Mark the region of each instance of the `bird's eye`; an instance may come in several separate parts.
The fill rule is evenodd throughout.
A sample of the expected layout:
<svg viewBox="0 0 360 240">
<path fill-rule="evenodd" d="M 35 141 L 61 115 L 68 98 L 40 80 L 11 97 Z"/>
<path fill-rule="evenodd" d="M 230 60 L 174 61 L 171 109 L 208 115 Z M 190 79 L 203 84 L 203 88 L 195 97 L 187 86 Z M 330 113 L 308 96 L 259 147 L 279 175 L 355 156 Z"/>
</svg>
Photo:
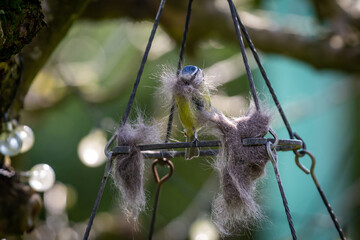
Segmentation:
<svg viewBox="0 0 360 240">
<path fill-rule="evenodd" d="M 188 85 L 186 86 L 190 85 L 189 81 L 185 81 L 185 83 L 184 81 L 185 85 Z"/>
</svg>

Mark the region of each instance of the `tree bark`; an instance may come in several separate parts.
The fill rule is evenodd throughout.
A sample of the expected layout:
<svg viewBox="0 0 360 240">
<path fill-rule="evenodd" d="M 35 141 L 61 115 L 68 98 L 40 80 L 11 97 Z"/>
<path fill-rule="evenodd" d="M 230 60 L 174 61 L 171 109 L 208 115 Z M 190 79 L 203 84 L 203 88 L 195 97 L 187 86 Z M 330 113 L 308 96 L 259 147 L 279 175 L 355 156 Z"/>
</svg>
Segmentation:
<svg viewBox="0 0 360 240">
<path fill-rule="evenodd" d="M 40 1 L 36 0 L 29 1 L 13 0 L 3 0 L 0 4 L 0 61 L 6 61 L 13 55 L 19 53 L 26 44 L 30 43 L 37 33 L 45 24 L 43 20 L 44 16 L 41 9 Z"/>
</svg>

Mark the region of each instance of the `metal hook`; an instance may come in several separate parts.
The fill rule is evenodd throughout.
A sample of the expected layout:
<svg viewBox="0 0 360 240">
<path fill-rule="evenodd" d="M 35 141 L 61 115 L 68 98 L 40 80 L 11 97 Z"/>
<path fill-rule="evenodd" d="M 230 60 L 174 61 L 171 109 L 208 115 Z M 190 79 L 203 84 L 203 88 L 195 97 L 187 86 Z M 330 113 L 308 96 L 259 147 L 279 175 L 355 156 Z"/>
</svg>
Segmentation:
<svg viewBox="0 0 360 240">
<path fill-rule="evenodd" d="M 278 136 L 272 128 L 270 126 L 269 131 L 269 132 L 274 138 L 274 143 L 270 142 L 267 142 L 266 145 L 267 152 L 273 164 L 276 163 L 277 163 L 276 158 L 275 156 L 274 158 L 273 152 L 276 148 L 279 142 L 279 140 Z"/>
<path fill-rule="evenodd" d="M 106 145 L 104 150 L 105 154 L 109 160 L 110 158 L 111 160 L 112 152 L 111 150 L 110 152 L 110 147 L 116 138 L 117 136 L 117 132 L 115 132 L 109 140 Z"/>
<path fill-rule="evenodd" d="M 306 145 L 303 139 L 295 132 L 293 134 L 295 138 L 301 141 L 302 142 L 302 146 L 301 149 L 303 150 L 307 150 Z M 303 157 L 307 154 L 306 153 L 301 151 L 295 150 L 293 150 L 294 153 L 296 157 Z M 306 174 L 309 174 L 309 171 L 305 171 L 303 168 L 298 165 Z"/>
<path fill-rule="evenodd" d="M 267 142 L 266 145 L 266 149 L 270 159 L 273 165 L 277 165 L 277 162 L 276 157 L 274 157 L 273 153 L 272 144 L 271 142 Z"/>
<path fill-rule="evenodd" d="M 307 149 L 306 145 L 304 141 L 299 135 L 299 133 L 298 135 L 295 131 L 294 134 L 295 138 L 302 141 L 302 147 L 303 149 Z"/>
<path fill-rule="evenodd" d="M 311 173 L 311 174 L 314 178 L 314 172 L 316 161 L 316 160 L 313 154 L 307 150 L 305 149 L 303 149 L 298 152 L 299 154 L 298 156 L 296 153 L 295 157 L 295 161 L 297 165 L 301 170 L 307 174 Z M 299 158 L 304 156 L 307 155 L 310 157 L 311 161 L 311 165 L 310 170 L 304 166 L 304 165 L 300 163 Z"/>
<path fill-rule="evenodd" d="M 172 176 L 174 170 L 174 166 L 172 162 L 169 160 L 165 158 L 157 158 L 159 159 L 155 159 L 152 165 L 152 169 L 154 176 L 155 180 L 158 184 L 162 184 L 164 182 Z M 169 169 L 169 173 L 164 176 L 161 178 L 160 178 L 158 173 L 156 167 L 157 164 L 164 165 L 168 165 Z"/>
<path fill-rule="evenodd" d="M 274 150 L 277 146 L 279 142 L 279 140 L 278 136 L 272 128 L 270 126 L 269 131 L 269 132 L 274 138 L 274 143 L 272 143 L 271 148 L 271 150 Z"/>
<path fill-rule="evenodd" d="M 113 152 L 109 152 L 109 154 L 107 156 L 106 164 L 105 169 L 104 176 L 108 177 L 110 175 L 112 167 L 113 161 Z"/>
</svg>

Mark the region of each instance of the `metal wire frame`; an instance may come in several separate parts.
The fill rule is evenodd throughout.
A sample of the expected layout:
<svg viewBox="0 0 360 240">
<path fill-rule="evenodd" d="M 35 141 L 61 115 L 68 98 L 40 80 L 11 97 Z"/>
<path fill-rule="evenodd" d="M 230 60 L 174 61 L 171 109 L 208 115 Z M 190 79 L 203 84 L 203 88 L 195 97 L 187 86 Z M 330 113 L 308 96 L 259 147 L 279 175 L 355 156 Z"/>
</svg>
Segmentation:
<svg viewBox="0 0 360 240">
<path fill-rule="evenodd" d="M 228 0 L 228 2 L 236 33 L 240 47 L 241 52 L 243 59 L 243 61 L 246 71 L 250 87 L 252 96 L 257 110 L 260 110 L 260 105 L 256 90 L 255 85 L 251 71 L 248 61 L 247 57 L 244 43 L 240 28 L 240 26 L 238 23 L 237 12 L 235 7 L 232 1 Z"/>
<path fill-rule="evenodd" d="M 295 229 L 292 218 L 288 203 L 282 183 L 278 166 L 277 152 L 275 151 L 276 147 L 279 143 L 277 134 L 275 132 L 271 127 L 268 131 L 274 136 L 275 140 L 273 144 L 272 142 L 267 142 L 266 145 L 267 152 L 274 169 L 274 171 L 278 185 L 281 196 L 283 203 L 284 208 L 291 233 L 293 240 L 297 240 L 296 230 Z"/>
<path fill-rule="evenodd" d="M 237 12 L 232 0 L 228 0 L 232 17 L 239 42 L 248 76 L 252 94 L 255 102 L 256 107 L 259 111 L 260 108 L 252 75 L 249 67 L 247 61 L 244 44 L 240 30 L 241 29 L 261 71 L 263 77 L 285 124 L 292 140 L 294 138 L 294 134 L 277 98 L 277 97 L 263 68 L 254 46 Z M 158 23 L 160 16 L 166 0 L 162 0 L 159 7 L 158 13 L 155 19 L 154 25 L 148 42 L 134 86 L 123 118 L 122 124 L 125 124 L 134 100 L 136 92 L 151 45 Z M 115 146 L 114 151 L 108 151 L 116 137 L 115 133 L 110 139 L 106 146 L 105 150 L 108 160 L 105 172 L 88 226 L 83 239 L 87 239 L 102 193 L 112 166 L 112 158 L 113 154 L 121 154 Z M 171 145 L 161 146 L 154 144 L 150 147 L 153 149 L 167 149 L 172 148 L 193 147 L 192 143 L 168 143 L 170 135 L 175 105 L 173 104 L 170 113 L 165 143 Z M 185 152 L 179 151 L 161 151 L 159 152 L 143 152 L 145 157 L 168 157 L 183 156 Z M 182 63 L 182 57 L 184 50 L 190 15 L 192 0 L 189 0 L 189 5 L 187 18 L 183 38 L 178 67 L 178 72 Z M 280 146 L 276 146 L 276 150 L 293 150 L 297 157 L 299 156 L 295 150 L 302 148 L 305 149 L 305 143 L 301 141 L 301 146 L 283 145 L 282 147 L 279 141 Z M 204 150 L 199 154 L 202 156 L 211 156 L 217 154 L 217 150 Z M 214 144 L 213 145 L 219 146 L 219 141 L 209 142 L 205 141 L 197 144 L 204 144 L 203 146 Z M 269 145 L 269 140 L 259 140 L 260 142 L 265 141 L 262 143 L 256 145 Z M 327 203 L 329 212 L 332 211 L 331 207 Z M 244 139 L 243 145 L 247 144 L 248 140 Z M 326 199 L 324 194 L 321 194 L 322 198 Z M 123 148 L 127 146 L 119 146 Z M 145 148 L 144 145 L 141 147 Z"/>
<path fill-rule="evenodd" d="M 179 148 L 204 147 L 218 147 L 221 145 L 220 141 L 215 140 L 213 141 L 200 141 L 196 143 L 188 142 L 162 143 L 156 144 L 136 145 L 142 151 L 145 158 L 158 158 L 162 157 L 171 158 L 177 157 L 184 156 L 184 151 L 158 151 L 160 152 L 148 151 L 151 150 L 178 149 Z M 287 139 L 280 139 L 276 147 L 276 151 L 285 151 L 296 150 L 301 148 L 303 144 L 301 140 Z M 274 143 L 276 139 L 270 138 L 244 138 L 242 142 L 243 146 L 256 146 L 265 145 L 269 142 Z M 107 155 L 115 156 L 121 154 L 127 154 L 131 151 L 129 146 L 114 146 L 111 151 L 107 148 Z M 204 150 L 200 151 L 200 156 L 213 156 L 218 153 L 218 149 L 212 149 L 210 150 Z"/>
<path fill-rule="evenodd" d="M 181 70 L 183 62 L 183 58 L 185 50 L 186 45 L 186 41 L 188 33 L 190 23 L 190 19 L 192 10 L 192 6 L 193 0 L 189 0 L 186 18 L 182 41 L 179 53 L 179 57 L 178 62 L 176 76 L 179 76 L 179 74 Z M 175 108 L 175 103 L 173 99 L 168 120 L 167 127 L 166 135 L 165 140 L 165 144 L 169 141 L 171 133 L 174 114 Z"/>
</svg>

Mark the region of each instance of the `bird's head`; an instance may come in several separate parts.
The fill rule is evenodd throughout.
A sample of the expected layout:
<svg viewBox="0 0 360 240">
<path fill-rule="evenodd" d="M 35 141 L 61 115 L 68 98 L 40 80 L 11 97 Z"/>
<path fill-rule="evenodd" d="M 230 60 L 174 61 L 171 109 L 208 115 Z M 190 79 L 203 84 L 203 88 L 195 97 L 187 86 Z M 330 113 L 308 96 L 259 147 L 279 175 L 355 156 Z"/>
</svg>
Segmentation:
<svg viewBox="0 0 360 240">
<path fill-rule="evenodd" d="M 204 80 L 204 74 L 202 70 L 199 67 L 191 65 L 190 65 L 183 67 L 179 74 L 179 78 L 185 86 L 191 86 L 197 88 L 199 87 Z"/>
</svg>

